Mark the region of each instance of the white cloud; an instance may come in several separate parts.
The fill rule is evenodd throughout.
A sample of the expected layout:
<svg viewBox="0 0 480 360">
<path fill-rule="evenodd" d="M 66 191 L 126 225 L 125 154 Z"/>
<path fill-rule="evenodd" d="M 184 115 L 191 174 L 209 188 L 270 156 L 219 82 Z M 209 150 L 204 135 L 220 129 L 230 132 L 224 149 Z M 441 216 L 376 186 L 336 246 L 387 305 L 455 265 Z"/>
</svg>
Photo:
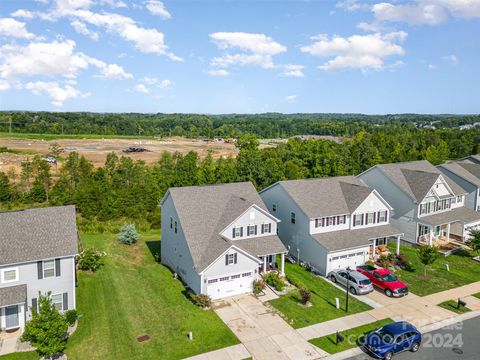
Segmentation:
<svg viewBox="0 0 480 360">
<path fill-rule="evenodd" d="M 82 22 L 77 20 L 75 20 L 70 23 L 71 25 L 75 30 L 75 31 L 79 33 L 87 36 L 96 41 L 99 37 L 99 35 L 97 32 L 89 30 L 86 25 Z"/>
<path fill-rule="evenodd" d="M 30 19 L 34 17 L 34 15 L 31 11 L 22 9 L 20 9 L 10 14 L 12 17 L 16 17 Z"/>
<path fill-rule="evenodd" d="M 52 82 L 37 81 L 35 82 L 28 82 L 25 86 L 26 89 L 31 90 L 34 95 L 39 95 L 44 92 L 48 94 L 52 100 L 52 104 L 55 106 L 62 106 L 65 101 L 72 99 L 79 98 L 83 98 L 91 95 L 88 93 L 83 93 L 77 89 L 72 86 L 67 84 L 63 88 L 56 82 L 52 81 Z"/>
<path fill-rule="evenodd" d="M 169 88 L 173 87 L 174 83 L 173 81 L 166 79 L 162 80 L 158 79 L 159 78 L 145 76 L 145 77 L 142 78 L 141 81 L 142 82 L 149 85 L 153 85 L 157 86 L 161 88 Z"/>
<path fill-rule="evenodd" d="M 151 14 L 160 16 L 163 19 L 170 19 L 171 15 L 167 10 L 164 5 L 161 1 L 153 0 L 148 0 L 145 5 Z"/>
<path fill-rule="evenodd" d="M 360 22 L 356 27 L 366 32 L 382 32 L 386 29 L 377 21 L 370 23 L 364 22 Z"/>
<path fill-rule="evenodd" d="M 143 84 L 138 84 L 134 86 L 134 90 L 141 93 L 146 93 L 144 94 L 150 93 L 150 89 L 148 88 Z"/>
<path fill-rule="evenodd" d="M 305 75 L 302 70 L 305 68 L 303 67 L 305 66 L 301 65 L 285 64 L 287 65 L 283 65 L 284 71 L 279 75 L 290 77 L 304 77 Z"/>
<path fill-rule="evenodd" d="M 453 54 L 449 54 L 451 55 L 444 56 L 443 59 L 450 62 L 453 65 L 457 65 L 459 61 L 458 57 L 455 55 Z"/>
<path fill-rule="evenodd" d="M 0 79 L 0 91 L 4 91 L 10 89 L 11 86 L 10 85 L 7 81 Z"/>
<path fill-rule="evenodd" d="M 406 32 L 400 31 L 382 34 L 378 33 L 365 35 L 354 35 L 346 38 L 335 35 L 330 38 L 326 35 L 320 35 L 313 37 L 314 43 L 310 45 L 301 47 L 301 51 L 314 56 L 325 57 L 334 57 L 319 67 L 325 70 L 339 70 L 351 68 L 356 68 L 364 70 L 373 69 L 378 71 L 390 66 L 384 63 L 384 59 L 391 56 L 399 56 L 404 55 L 405 51 L 399 43 L 403 42 L 407 36 Z"/>
<path fill-rule="evenodd" d="M 124 71 L 123 67 L 120 66 L 116 64 L 105 64 L 105 66 L 101 67 L 101 73 L 100 77 L 107 79 L 113 80 L 116 79 L 129 79 L 133 78 L 133 75 Z"/>
<path fill-rule="evenodd" d="M 174 83 L 170 80 L 163 80 L 159 83 L 159 87 L 164 88 L 170 88 L 172 87 Z"/>
<path fill-rule="evenodd" d="M 99 0 L 99 3 L 102 5 L 107 5 L 113 8 L 126 8 L 127 6 L 127 4 L 126 3 L 122 1 L 108 0 Z"/>
<path fill-rule="evenodd" d="M 12 18 L 0 18 L 0 36 L 4 36 L 18 38 L 25 38 L 27 39 L 35 37 L 33 33 L 28 32 L 25 26 L 26 25 L 24 22 L 20 22 Z"/>
<path fill-rule="evenodd" d="M 432 64 L 428 64 L 427 66 L 428 70 L 434 70 L 438 67 L 436 65 Z"/>
<path fill-rule="evenodd" d="M 296 95 L 288 95 L 290 96 L 286 96 L 284 100 L 289 103 L 292 103 L 296 101 L 298 96 Z"/>
<path fill-rule="evenodd" d="M 218 69 L 216 70 L 212 70 L 208 71 L 208 74 L 212 76 L 221 77 L 225 77 L 230 75 L 231 74 L 227 71 L 223 69 Z"/>
<path fill-rule="evenodd" d="M 345 1 L 341 1 L 336 4 L 336 7 L 339 8 L 346 10 L 346 11 L 351 12 L 359 10 L 364 10 L 369 8 L 369 4 L 361 3 L 357 0 L 343 0 Z"/>
</svg>

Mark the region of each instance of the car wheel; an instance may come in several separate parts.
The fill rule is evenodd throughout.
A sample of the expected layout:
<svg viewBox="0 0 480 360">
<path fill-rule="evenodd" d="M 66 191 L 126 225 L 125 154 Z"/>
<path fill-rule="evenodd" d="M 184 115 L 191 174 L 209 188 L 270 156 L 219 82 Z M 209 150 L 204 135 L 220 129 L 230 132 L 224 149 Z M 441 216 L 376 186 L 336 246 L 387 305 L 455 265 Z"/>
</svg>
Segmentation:
<svg viewBox="0 0 480 360">
<path fill-rule="evenodd" d="M 412 346 L 410 350 L 410 351 L 415 352 L 417 352 L 419 350 L 420 344 L 417 342 L 415 342 Z"/>
<path fill-rule="evenodd" d="M 354 295 L 356 295 L 356 293 L 357 293 L 355 288 L 353 287 L 350 288 L 350 293 Z"/>
<path fill-rule="evenodd" d="M 393 356 L 393 353 L 391 351 L 387 352 L 384 356 L 384 360 L 391 360 Z"/>
<path fill-rule="evenodd" d="M 334 283 L 336 283 L 337 282 L 336 277 L 332 275 L 331 277 L 331 281 Z"/>
<path fill-rule="evenodd" d="M 387 290 L 386 288 L 385 293 L 388 297 L 392 297 L 393 295 L 392 291 L 388 289 Z"/>
</svg>

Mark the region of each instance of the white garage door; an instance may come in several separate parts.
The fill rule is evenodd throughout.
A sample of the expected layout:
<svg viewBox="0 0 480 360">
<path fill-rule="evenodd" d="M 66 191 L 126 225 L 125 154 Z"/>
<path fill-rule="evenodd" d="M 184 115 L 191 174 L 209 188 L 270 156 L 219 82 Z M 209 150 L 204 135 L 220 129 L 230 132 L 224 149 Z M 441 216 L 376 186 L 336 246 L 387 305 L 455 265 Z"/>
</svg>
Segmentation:
<svg viewBox="0 0 480 360">
<path fill-rule="evenodd" d="M 356 266 L 363 265 L 368 258 L 368 249 L 357 249 L 355 250 L 347 251 L 340 253 L 334 253 L 328 255 L 328 271 L 327 273 L 335 269 L 344 269 L 348 267 L 354 270 Z"/>
<path fill-rule="evenodd" d="M 216 299 L 235 295 L 243 293 L 253 292 L 254 271 L 242 273 L 230 275 L 211 279 L 208 279 L 207 284 L 207 293 L 212 299 Z"/>
</svg>

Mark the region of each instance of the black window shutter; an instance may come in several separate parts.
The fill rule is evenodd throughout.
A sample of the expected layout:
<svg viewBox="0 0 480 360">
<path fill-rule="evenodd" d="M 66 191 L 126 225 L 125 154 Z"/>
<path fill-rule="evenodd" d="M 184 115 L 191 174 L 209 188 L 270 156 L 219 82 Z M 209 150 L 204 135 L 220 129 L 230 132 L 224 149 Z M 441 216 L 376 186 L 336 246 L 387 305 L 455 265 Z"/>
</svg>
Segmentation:
<svg viewBox="0 0 480 360">
<path fill-rule="evenodd" d="M 232 230 L 232 238 L 235 238 L 235 226 Z"/>
<path fill-rule="evenodd" d="M 361 220 L 361 225 L 364 225 L 364 221 L 365 217 L 366 214 L 362 214 L 361 216 L 362 222 Z"/>
<path fill-rule="evenodd" d="M 225 259 L 225 265 L 228 265 L 228 254 L 226 254 Z"/>
<path fill-rule="evenodd" d="M 380 222 L 380 213 L 382 212 L 378 211 L 377 216 L 377 222 Z"/>
<path fill-rule="evenodd" d="M 268 226 L 268 232 L 271 233 L 271 223 L 269 223 Z"/>
<path fill-rule="evenodd" d="M 261 227 L 261 234 L 265 233 L 264 232 L 264 225 L 266 224 L 262 224 Z"/>
<path fill-rule="evenodd" d="M 243 227 L 240 227 L 240 237 L 244 236 L 243 235 Z"/>
<path fill-rule="evenodd" d="M 234 264 L 237 264 L 237 253 L 234 253 Z"/>
<path fill-rule="evenodd" d="M 354 215 L 353 218 L 353 226 L 356 226 L 356 215 Z"/>
<path fill-rule="evenodd" d="M 333 217 L 333 225 L 336 225 L 336 217 Z"/>
<path fill-rule="evenodd" d="M 387 221 L 388 211 L 386 210 L 384 211 L 385 215 L 385 223 Z"/>
<path fill-rule="evenodd" d="M 68 293 L 66 292 L 64 293 L 63 294 L 63 309 L 64 311 L 68 310 Z"/>
<path fill-rule="evenodd" d="M 37 298 L 32 298 L 32 308 L 36 310 L 37 311 L 38 311 L 37 304 Z"/>
<path fill-rule="evenodd" d="M 326 226 L 325 225 L 325 218 L 322 218 L 322 227 Z"/>
<path fill-rule="evenodd" d="M 60 259 L 58 258 L 56 259 L 55 260 L 55 276 L 57 277 L 61 276 Z"/>
<path fill-rule="evenodd" d="M 37 261 L 37 271 L 38 279 L 43 279 L 43 262 L 41 261 Z"/>
<path fill-rule="evenodd" d="M 373 216 L 373 222 L 375 225 L 376 221 L 376 214 L 374 211 Z"/>
<path fill-rule="evenodd" d="M 257 235 L 257 225 L 255 225 L 254 230 L 254 234 Z"/>
<path fill-rule="evenodd" d="M 346 221 L 346 215 L 344 215 L 343 218 L 343 222 L 345 225 Z"/>
</svg>

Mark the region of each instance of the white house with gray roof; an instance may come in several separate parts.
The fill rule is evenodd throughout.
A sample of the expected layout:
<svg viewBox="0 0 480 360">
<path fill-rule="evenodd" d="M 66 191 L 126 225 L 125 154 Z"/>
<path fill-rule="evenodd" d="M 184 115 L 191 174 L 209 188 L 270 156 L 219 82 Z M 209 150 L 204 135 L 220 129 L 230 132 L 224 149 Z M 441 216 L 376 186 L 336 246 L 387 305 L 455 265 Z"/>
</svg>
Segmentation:
<svg viewBox="0 0 480 360">
<path fill-rule="evenodd" d="M 392 238 L 399 245 L 401 232 L 391 225 L 389 220 L 392 207 L 373 189 L 366 186 L 353 176 L 284 181 L 280 181 L 261 191 L 260 195 L 271 213 L 280 220 L 278 235 L 288 249 L 291 256 L 308 263 L 324 276 L 334 269 L 359 266 L 377 255 L 378 245 L 384 245 Z"/>
<path fill-rule="evenodd" d="M 414 244 L 431 244 L 436 243 L 446 250 L 451 249 L 467 240 L 470 229 L 480 227 L 480 214 L 465 206 L 465 198 L 467 191 L 448 176 L 427 161 L 408 162 L 376 165 L 358 176 L 365 183 L 378 191 L 393 207 L 391 222 L 404 233 L 404 240 Z"/>
<path fill-rule="evenodd" d="M 162 217 L 161 261 L 181 277 L 184 282 L 197 294 L 208 294 L 213 300 L 252 291 L 253 281 L 266 271 L 277 269 L 283 276 L 284 258 L 286 249 L 276 234 L 278 219 L 270 214 L 251 182 L 215 185 L 170 188 L 161 201 Z"/>
<path fill-rule="evenodd" d="M 78 253 L 78 236 L 76 224 L 75 206 L 61 206 L 8 212 L 0 212 L 0 330 L 22 331 L 27 320 L 31 319 L 31 307 L 37 308 L 39 293 L 45 295 L 50 292 L 53 303 L 62 312 L 76 307 L 75 288 L 75 257 Z"/>
<path fill-rule="evenodd" d="M 448 176 L 460 186 L 467 191 L 467 195 L 465 197 L 465 206 L 476 211 L 480 211 L 480 159 L 478 163 L 467 160 L 462 160 L 458 161 L 449 161 L 443 164 L 436 166 L 440 171 Z"/>
</svg>

